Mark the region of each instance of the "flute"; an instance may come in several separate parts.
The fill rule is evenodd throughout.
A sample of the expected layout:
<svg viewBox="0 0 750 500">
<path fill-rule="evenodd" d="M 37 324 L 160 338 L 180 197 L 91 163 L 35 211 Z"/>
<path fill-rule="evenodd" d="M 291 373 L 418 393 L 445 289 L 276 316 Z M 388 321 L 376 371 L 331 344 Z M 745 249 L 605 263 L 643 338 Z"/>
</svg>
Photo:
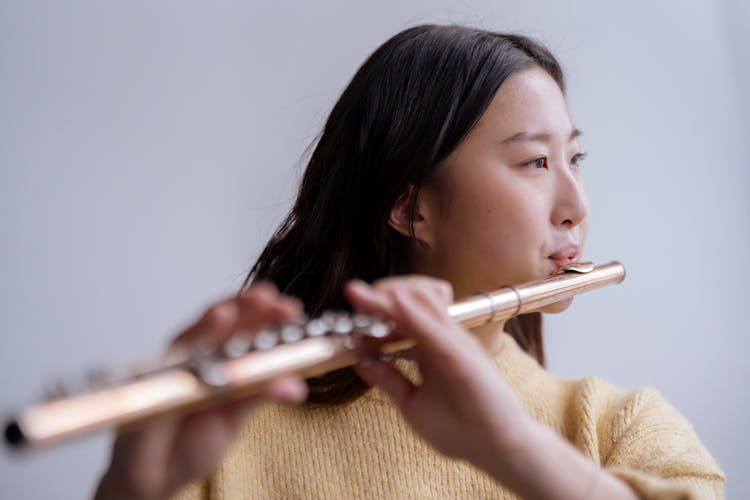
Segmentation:
<svg viewBox="0 0 750 500">
<path fill-rule="evenodd" d="M 268 327 L 253 335 L 239 332 L 218 348 L 200 348 L 170 354 L 156 363 L 122 375 L 99 373 L 91 376 L 85 389 L 73 394 L 63 391 L 24 409 L 11 418 L 5 428 L 5 443 L 14 449 L 28 449 L 55 443 L 107 427 L 127 427 L 160 415 L 172 413 L 184 414 L 221 403 L 242 398 L 255 393 L 272 379 L 283 374 L 295 374 L 308 378 L 353 365 L 365 355 L 393 353 L 411 348 L 415 343 L 409 339 L 393 340 L 386 338 L 394 325 L 375 317 L 357 314 L 327 312 L 312 320 L 298 320 Z M 595 267 L 590 263 L 579 263 L 568 266 L 555 276 L 476 295 L 451 304 L 446 312 L 456 323 L 469 328 L 527 313 L 586 291 L 621 282 L 625 275 L 624 267 L 617 261 Z"/>
</svg>

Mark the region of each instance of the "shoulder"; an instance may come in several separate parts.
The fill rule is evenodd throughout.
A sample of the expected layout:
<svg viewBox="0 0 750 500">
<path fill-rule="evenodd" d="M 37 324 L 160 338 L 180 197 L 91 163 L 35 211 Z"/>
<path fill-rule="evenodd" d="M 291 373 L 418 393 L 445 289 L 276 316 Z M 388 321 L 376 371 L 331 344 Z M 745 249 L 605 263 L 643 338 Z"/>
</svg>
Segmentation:
<svg viewBox="0 0 750 500">
<path fill-rule="evenodd" d="M 591 376 L 576 380 L 567 380 L 565 384 L 568 388 L 566 412 L 566 416 L 570 423 L 580 427 L 592 426 L 598 436 L 607 436 L 609 442 L 620 440 L 625 433 L 633 432 L 643 425 L 666 427 L 691 427 L 689 422 L 653 387 L 645 386 L 629 390 L 624 389 L 598 377 Z"/>
<path fill-rule="evenodd" d="M 655 388 L 648 386 L 625 390 L 597 377 L 588 377 L 572 383 L 573 390 L 569 406 L 570 438 L 579 448 L 585 449 L 607 467 L 636 467 L 662 477 L 677 476 L 699 476 L 723 482 L 724 476 L 719 466 L 703 445 L 690 421 L 681 413 Z"/>
<path fill-rule="evenodd" d="M 633 422 L 636 416 L 651 412 L 677 415 L 673 408 L 657 390 L 649 386 L 645 386 L 629 390 L 624 389 L 598 377 L 592 376 L 576 380 L 566 381 L 570 391 L 571 409 L 575 410 L 581 419 L 592 420 L 607 420 L 622 426 L 626 426 Z"/>
<path fill-rule="evenodd" d="M 655 388 L 647 386 L 626 390 L 598 377 L 587 377 L 576 381 L 569 381 L 570 393 L 569 407 L 580 421 L 595 423 L 599 434 L 606 435 L 612 440 L 617 441 L 627 433 L 632 433 L 647 428 L 651 431 L 658 429 L 669 429 L 674 433 L 694 435 L 694 430 L 687 418 L 683 415 Z"/>
</svg>

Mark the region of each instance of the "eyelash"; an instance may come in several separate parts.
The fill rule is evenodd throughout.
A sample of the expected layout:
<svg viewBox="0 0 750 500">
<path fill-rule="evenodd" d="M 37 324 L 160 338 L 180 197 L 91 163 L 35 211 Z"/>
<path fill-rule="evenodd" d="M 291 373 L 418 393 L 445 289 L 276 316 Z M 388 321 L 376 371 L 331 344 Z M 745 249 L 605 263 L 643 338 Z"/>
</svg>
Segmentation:
<svg viewBox="0 0 750 500">
<path fill-rule="evenodd" d="M 577 153 L 576 156 L 575 154 L 571 160 L 571 164 L 578 166 L 579 166 L 582 161 L 587 157 L 587 153 L 583 152 L 581 153 Z"/>
<path fill-rule="evenodd" d="M 547 157 L 540 157 L 532 160 L 524 164 L 526 166 L 535 166 L 538 168 L 548 168 Z M 577 166 L 587 157 L 587 153 L 578 153 L 573 156 L 571 160 L 571 164 Z M 540 160 L 543 164 L 539 165 Z"/>
</svg>

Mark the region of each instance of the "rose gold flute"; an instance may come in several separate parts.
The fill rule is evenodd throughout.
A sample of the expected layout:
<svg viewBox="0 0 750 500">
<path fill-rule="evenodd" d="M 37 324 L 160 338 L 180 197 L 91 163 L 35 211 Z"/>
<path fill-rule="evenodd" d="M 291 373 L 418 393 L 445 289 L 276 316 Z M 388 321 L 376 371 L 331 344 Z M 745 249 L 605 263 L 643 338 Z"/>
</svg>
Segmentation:
<svg viewBox="0 0 750 500">
<path fill-rule="evenodd" d="M 58 396 L 25 408 L 10 419 L 5 430 L 6 444 L 16 449 L 41 447 L 106 427 L 127 427 L 160 415 L 186 413 L 253 394 L 275 377 L 293 373 L 303 377 L 313 377 L 354 364 L 365 355 L 392 353 L 410 348 L 415 344 L 410 340 L 389 341 L 386 337 L 391 325 L 371 317 L 341 313 L 326 313 L 319 318 L 303 322 L 292 322 L 259 332 L 252 337 L 238 334 L 218 350 L 174 354 L 154 366 L 117 380 L 96 384 L 77 394 Z M 586 291 L 622 281 L 626 275 L 621 263 L 612 262 L 596 267 L 587 262 L 568 266 L 550 278 L 502 288 L 458 301 L 448 307 L 448 315 L 460 325 L 471 328 L 488 322 L 505 320 Z"/>
</svg>

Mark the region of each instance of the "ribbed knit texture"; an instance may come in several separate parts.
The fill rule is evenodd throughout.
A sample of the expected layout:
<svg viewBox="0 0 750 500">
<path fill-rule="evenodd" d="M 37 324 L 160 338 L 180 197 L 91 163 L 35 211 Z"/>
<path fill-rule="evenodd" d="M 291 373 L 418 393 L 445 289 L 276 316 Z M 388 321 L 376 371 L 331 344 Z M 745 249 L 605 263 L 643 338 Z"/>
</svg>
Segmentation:
<svg viewBox="0 0 750 500">
<path fill-rule="evenodd" d="M 414 434 L 385 394 L 377 388 L 350 405 L 340 409 L 293 407 L 267 405 L 253 413 L 215 475 L 207 481 L 192 483 L 174 498 L 181 500 L 285 499 L 300 498 L 332 499 L 373 498 L 485 498 L 514 499 L 518 497 L 488 476 L 464 462 L 445 458 Z M 496 359 L 497 366 L 521 396 L 530 415 L 555 430 L 588 457 L 625 481 L 645 499 L 703 499 L 724 498 L 724 477 L 718 465 L 701 444 L 690 423 L 653 389 L 648 387 L 626 392 L 594 376 L 575 381 L 553 377 L 519 347 L 510 335 L 503 334 L 503 350 Z M 397 365 L 413 379 L 417 377 L 416 365 L 406 360 L 398 360 Z"/>
</svg>

